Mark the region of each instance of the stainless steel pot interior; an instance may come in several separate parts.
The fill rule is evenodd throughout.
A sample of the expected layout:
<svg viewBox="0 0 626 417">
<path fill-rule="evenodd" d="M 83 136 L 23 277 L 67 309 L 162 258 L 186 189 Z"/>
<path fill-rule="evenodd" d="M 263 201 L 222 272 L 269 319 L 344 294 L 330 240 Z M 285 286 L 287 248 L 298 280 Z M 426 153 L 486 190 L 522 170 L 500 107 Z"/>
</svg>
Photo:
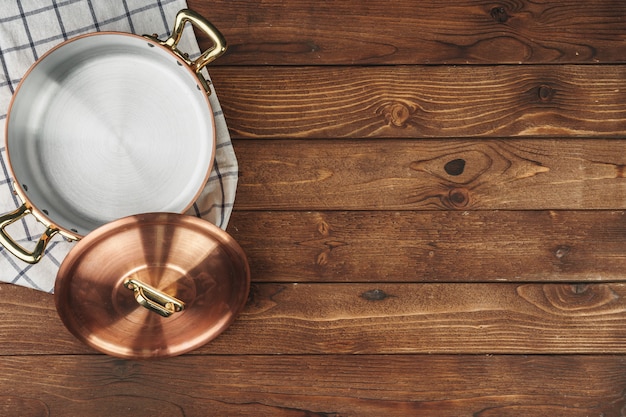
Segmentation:
<svg viewBox="0 0 626 417">
<path fill-rule="evenodd" d="M 16 184 L 33 205 L 60 227 L 83 235 L 112 220 L 143 212 L 184 212 L 189 208 L 208 179 L 215 151 L 215 132 L 212 110 L 206 94 L 193 70 L 170 51 L 155 41 L 135 35 L 116 33 L 99 33 L 74 39 L 48 53 L 26 75 L 14 96 L 7 122 L 7 149 Z"/>
</svg>

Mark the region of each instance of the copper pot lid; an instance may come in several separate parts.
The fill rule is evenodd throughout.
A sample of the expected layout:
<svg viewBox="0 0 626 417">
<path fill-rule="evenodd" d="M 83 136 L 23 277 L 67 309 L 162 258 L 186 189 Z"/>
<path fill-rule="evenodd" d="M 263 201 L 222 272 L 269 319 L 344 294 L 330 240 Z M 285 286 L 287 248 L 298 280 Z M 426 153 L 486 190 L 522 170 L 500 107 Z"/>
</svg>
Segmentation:
<svg viewBox="0 0 626 417">
<path fill-rule="evenodd" d="M 233 238 L 213 224 L 195 217 L 171 213 L 151 213 L 131 216 L 107 224 L 90 233 L 73 247 L 58 271 L 55 287 L 55 302 L 58 313 L 65 326 L 82 342 L 104 353 L 127 359 L 158 358 L 174 356 L 196 349 L 219 335 L 234 321 L 247 300 L 250 283 L 249 267 L 244 252 Z"/>
</svg>

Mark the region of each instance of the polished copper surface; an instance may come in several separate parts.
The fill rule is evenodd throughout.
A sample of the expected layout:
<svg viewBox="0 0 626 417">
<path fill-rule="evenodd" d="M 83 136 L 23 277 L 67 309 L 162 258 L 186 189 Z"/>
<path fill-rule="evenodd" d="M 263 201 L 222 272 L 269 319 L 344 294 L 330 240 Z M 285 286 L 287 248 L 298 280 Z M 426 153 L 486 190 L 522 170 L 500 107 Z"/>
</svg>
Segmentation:
<svg viewBox="0 0 626 417">
<path fill-rule="evenodd" d="M 55 302 L 58 313 L 65 325 L 79 340 L 100 351 L 117 357 L 133 359 L 170 357 L 191 351 L 216 337 L 232 323 L 247 300 L 250 282 L 250 275 L 246 256 L 236 241 L 225 232 L 207 221 L 190 216 L 171 213 L 151 213 L 127 217 L 98 228 L 76 244 L 60 267 L 55 284 Z M 135 297 L 137 293 L 129 282 L 143 282 L 150 290 L 161 292 L 167 300 L 172 298 L 184 303 L 184 309 L 173 309 L 170 316 L 166 317 L 140 304 Z M 148 297 L 158 301 L 161 297 Z"/>
</svg>

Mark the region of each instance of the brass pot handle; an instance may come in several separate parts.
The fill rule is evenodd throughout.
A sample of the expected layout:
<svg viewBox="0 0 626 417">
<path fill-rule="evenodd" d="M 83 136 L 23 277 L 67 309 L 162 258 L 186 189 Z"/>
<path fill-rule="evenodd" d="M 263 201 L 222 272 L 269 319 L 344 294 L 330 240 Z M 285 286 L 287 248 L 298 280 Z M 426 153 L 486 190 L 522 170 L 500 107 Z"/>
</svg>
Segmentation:
<svg viewBox="0 0 626 417">
<path fill-rule="evenodd" d="M 147 284 L 135 279 L 126 279 L 123 284 L 128 289 L 133 290 L 136 301 L 143 307 L 156 313 L 164 317 L 169 317 L 173 314 L 182 311 L 185 307 L 185 303 L 174 297 L 170 296 Z"/>
<path fill-rule="evenodd" d="M 183 9 L 177 13 L 172 34 L 164 43 L 182 56 L 187 56 L 178 50 L 178 44 L 181 38 L 186 23 L 189 22 L 209 37 L 213 42 L 213 47 L 204 52 L 194 61 L 189 62 L 193 69 L 198 73 L 205 66 L 219 57 L 226 51 L 227 47 L 226 41 L 224 37 L 215 26 L 199 14 L 189 9 Z"/>
<path fill-rule="evenodd" d="M 200 72 L 205 66 L 225 53 L 227 46 L 226 40 L 219 30 L 211 23 L 195 11 L 188 9 L 183 9 L 178 12 L 175 19 L 174 26 L 171 36 L 164 41 L 158 40 L 157 35 L 145 36 L 167 47 L 192 68 L 200 78 L 207 93 L 211 93 L 208 84 Z M 178 48 L 185 26 L 188 21 L 190 23 L 201 31 L 211 39 L 213 43 L 212 47 L 203 52 L 196 60 L 190 60 L 187 53 L 181 52 Z"/>
<path fill-rule="evenodd" d="M 34 264 L 40 261 L 50 240 L 59 230 L 59 229 L 48 226 L 42 235 L 32 251 L 27 250 L 19 244 L 9 235 L 5 229 L 9 225 L 31 213 L 31 211 L 27 204 L 24 204 L 14 211 L 0 216 L 0 242 L 4 247 L 8 251 L 21 260 L 30 264 Z"/>
</svg>

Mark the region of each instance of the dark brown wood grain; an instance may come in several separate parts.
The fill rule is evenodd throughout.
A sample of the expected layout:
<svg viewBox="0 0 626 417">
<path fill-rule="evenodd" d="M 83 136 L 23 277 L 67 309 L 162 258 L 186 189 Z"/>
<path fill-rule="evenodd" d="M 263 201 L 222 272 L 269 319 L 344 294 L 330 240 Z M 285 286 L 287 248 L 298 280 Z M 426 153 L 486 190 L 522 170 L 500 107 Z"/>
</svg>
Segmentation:
<svg viewBox="0 0 626 417">
<path fill-rule="evenodd" d="M 596 137 L 623 137 L 626 133 L 626 70 L 624 66 L 566 65 L 562 66 L 441 66 L 349 67 L 212 67 L 211 73 L 231 134 L 236 138 L 371 138 L 386 137 L 422 138 L 529 136 L 554 137 L 573 136 Z"/>
<path fill-rule="evenodd" d="M 104 357 L 0 357 L 0 415 L 30 417 L 53 416 L 79 416 L 102 417 L 129 415 L 140 417 L 270 416 L 322 416 L 326 417 L 371 416 L 432 416 L 449 417 L 555 416 L 559 417 L 620 416 L 626 406 L 623 388 L 626 384 L 626 359 L 622 356 L 559 356 L 431 355 L 358 356 L 330 355 L 322 356 L 285 356 L 190 356 L 155 362 L 121 361 Z"/>
<path fill-rule="evenodd" d="M 54 307 L 53 295 L 0 283 L 0 416 L 276 416 L 327 417 L 368 416 L 577 417 L 626 415 L 626 2 L 620 0 L 536 0 L 366 1 L 188 0 L 188 5 L 212 21 L 224 34 L 231 48 L 209 68 L 238 156 L 240 175 L 234 211 L 227 229 L 249 256 L 253 285 L 243 314 L 221 336 L 194 352 L 167 360 L 135 362 L 109 358 L 79 343 L 63 326 Z M 201 36 L 200 45 L 206 49 L 211 43 Z"/>
<path fill-rule="evenodd" d="M 395 1 L 391 4 L 369 0 L 335 0 L 331 1 L 297 0 L 286 3 L 276 0 L 259 2 L 243 1 L 227 1 L 207 2 L 192 0 L 187 3 L 203 14 L 223 31 L 230 45 L 230 51 L 217 63 L 244 65 L 327 65 L 400 64 L 585 63 L 623 62 L 626 56 L 624 25 L 626 18 L 626 4 L 620 0 L 586 1 L 567 0 L 558 2 L 505 0 L 499 2 L 466 0 L 450 2 L 431 0 L 416 2 L 408 0 Z M 208 47 L 207 37 L 201 37 L 201 45 Z"/>
<path fill-rule="evenodd" d="M 534 354 L 541 353 L 585 353 L 602 352 L 626 353 L 626 325 L 620 321 L 626 308 L 626 284 L 392 284 L 376 283 L 372 284 L 260 284 L 253 288 L 252 297 L 243 314 L 224 337 L 205 347 L 210 352 L 231 353 L 234 346 L 240 346 L 236 353 L 284 353 L 345 354 L 468 353 L 477 354 L 486 353 Z"/>
<path fill-rule="evenodd" d="M 393 212 L 389 211 L 259 212 L 238 211 L 233 214 L 228 231 L 237 239 L 248 255 L 255 282 L 512 282 L 547 282 L 622 281 L 626 279 L 626 216 L 624 211 L 529 211 Z"/>
<path fill-rule="evenodd" d="M 626 354 L 626 323 L 622 319 L 626 306 L 626 283 L 537 284 L 499 283 L 421 284 L 376 282 L 360 284 L 314 284 L 298 283 L 254 284 L 246 308 L 232 326 L 216 339 L 196 350 L 192 354 L 371 354 L 444 353 L 467 354 L 500 353 L 514 354 L 615 353 Z M 3 300 L 0 309 L 12 312 L 0 322 L 0 355 L 80 354 L 95 353 L 74 339 L 56 316 L 51 296 L 43 297 L 29 289 L 0 285 L 5 297 L 15 300 L 9 309 Z"/>
<path fill-rule="evenodd" d="M 391 140 L 261 140 L 257 141 L 239 140 L 235 142 L 235 150 L 241 166 L 236 207 L 241 210 L 460 210 L 614 209 L 626 209 L 625 169 L 626 165 L 626 140 L 587 140 L 558 138 L 553 140 L 475 140 Z"/>
</svg>

